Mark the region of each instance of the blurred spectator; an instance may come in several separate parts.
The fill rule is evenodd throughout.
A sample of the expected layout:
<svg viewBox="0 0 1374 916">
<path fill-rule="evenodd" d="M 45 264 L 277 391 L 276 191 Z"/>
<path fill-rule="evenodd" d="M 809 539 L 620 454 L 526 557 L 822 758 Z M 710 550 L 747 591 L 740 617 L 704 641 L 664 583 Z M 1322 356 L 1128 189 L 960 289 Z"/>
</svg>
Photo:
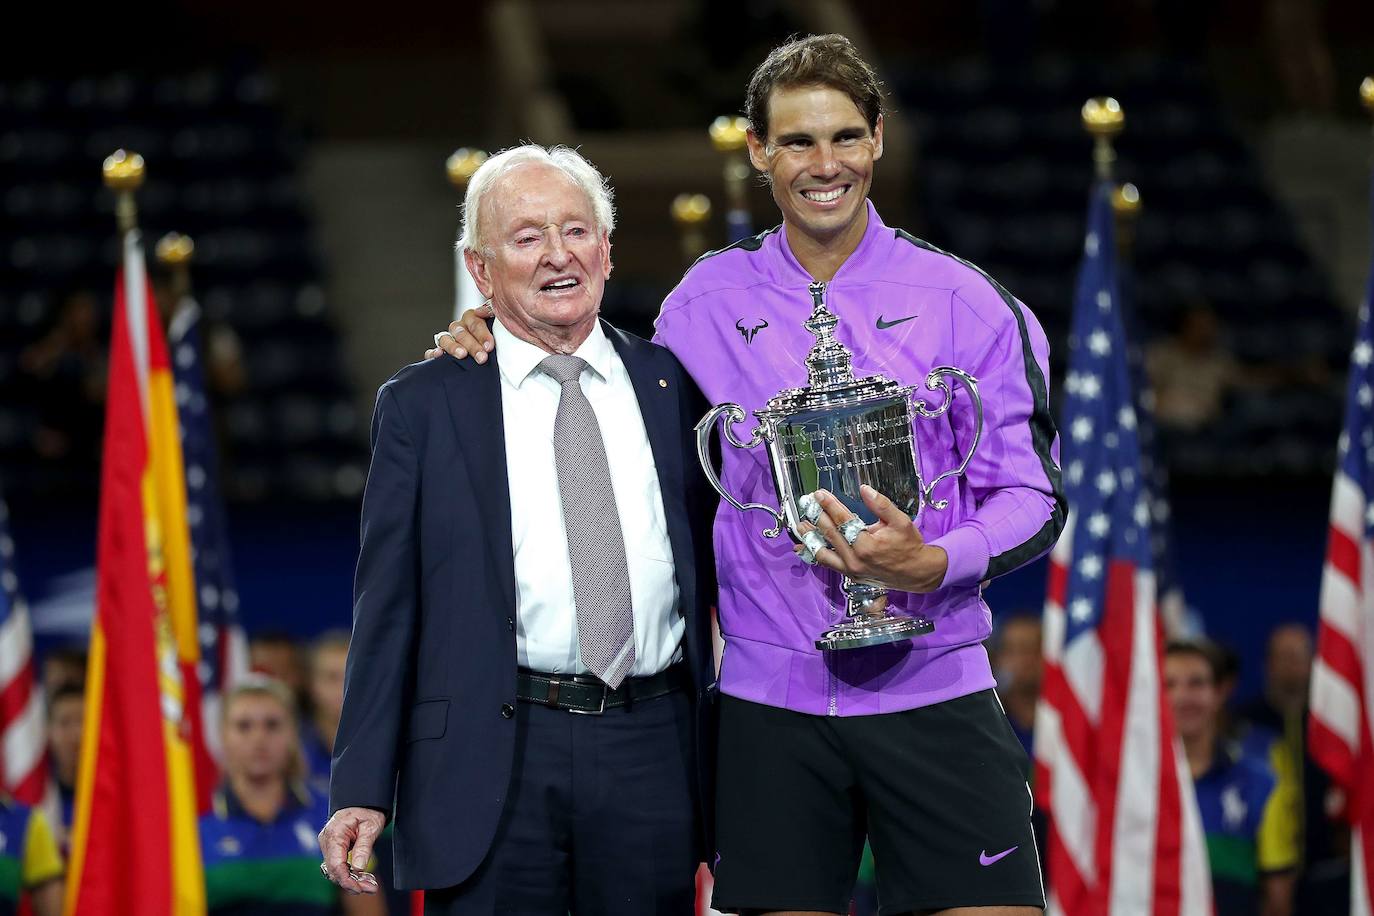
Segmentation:
<svg viewBox="0 0 1374 916">
<path fill-rule="evenodd" d="M 315 788 L 327 794 L 333 746 L 343 702 L 344 676 L 351 633 L 345 630 L 332 630 L 321 635 L 310 645 L 308 663 L 308 700 L 309 717 L 301 727 L 302 744 L 310 780 Z"/>
<path fill-rule="evenodd" d="M 1349 871 L 1347 826 L 1331 814 L 1341 806 L 1327 775 L 1307 752 L 1307 700 L 1313 657 L 1313 639 L 1306 625 L 1287 622 L 1273 628 L 1266 647 L 1264 693 L 1240 709 L 1237 732 L 1249 752 L 1267 756 L 1281 781 L 1291 781 L 1295 820 L 1300 829 L 1303 866 L 1297 889 L 1297 912 L 1305 914 L 1344 913 L 1348 911 Z"/>
<path fill-rule="evenodd" d="M 291 692 L 297 703 L 297 709 L 303 708 L 305 696 L 305 674 L 299 645 L 291 635 L 278 631 L 267 631 L 252 637 L 249 643 L 249 662 L 251 670 L 268 676 L 284 684 Z"/>
<path fill-rule="evenodd" d="M 31 443 L 36 454 L 44 460 L 94 466 L 98 460 L 106 378 L 106 355 L 101 333 L 100 310 L 95 296 L 89 290 L 77 290 L 64 295 L 59 304 L 54 325 L 44 336 L 21 351 L 18 366 L 31 393 L 29 399 L 37 414 L 37 424 Z"/>
<path fill-rule="evenodd" d="M 1265 662 L 1265 680 L 1263 694 L 1242 708 L 1240 718 L 1251 725 L 1269 729 L 1276 736 L 1282 736 L 1294 727 L 1300 728 L 1306 709 L 1313 657 L 1313 640 L 1307 627 L 1296 622 L 1276 626 L 1268 638 Z"/>
<path fill-rule="evenodd" d="M 1326 4 L 1323 0 L 1270 0 L 1266 5 L 1264 19 L 1274 53 L 1277 73 L 1291 109 L 1299 113 L 1314 115 L 1329 115 L 1334 111 L 1336 78 L 1331 50 L 1325 35 L 1323 21 Z"/>
<path fill-rule="evenodd" d="M 56 789 L 56 801 L 48 810 L 59 848 L 65 860 L 70 848 L 70 836 L 74 807 L 74 796 L 84 718 L 84 688 L 73 684 L 60 686 L 47 700 L 49 762 Z"/>
<path fill-rule="evenodd" d="M 1185 310 L 1173 335 L 1153 343 L 1147 348 L 1146 367 L 1155 398 L 1154 413 L 1156 420 L 1163 426 L 1193 431 L 1212 423 L 1220 417 L 1226 396 L 1241 380 L 1240 368 L 1233 357 L 1221 344 L 1219 322 L 1215 313 L 1204 305 L 1195 305 Z"/>
<path fill-rule="evenodd" d="M 64 864 L 47 817 L 41 809 L 28 807 L 8 799 L 0 799 L 0 911 L 8 913 L 31 913 L 35 916 L 60 916 L 62 909 Z"/>
<path fill-rule="evenodd" d="M 342 708 L 346 665 L 351 636 L 350 631 L 338 629 L 327 631 L 316 638 L 309 647 L 307 698 L 308 718 L 300 724 L 301 744 L 311 788 L 323 797 L 328 797 L 333 747 Z M 407 893 L 394 889 L 394 832 L 389 822 L 373 848 L 378 867 L 374 870 L 391 912 L 406 912 L 409 906 Z"/>
<path fill-rule="evenodd" d="M 1178 641 L 1167 644 L 1164 670 L 1166 691 L 1194 782 L 1211 865 L 1216 916 L 1290 916 L 1293 912 L 1294 883 L 1299 862 L 1298 831 L 1291 799 L 1285 798 L 1267 759 L 1246 753 L 1240 743 L 1228 740 L 1221 729 L 1222 695 L 1219 688 L 1220 666 L 1216 652 L 1208 644 Z"/>
<path fill-rule="evenodd" d="M 201 327 L 203 353 L 201 353 L 207 388 L 216 399 L 228 398 L 241 393 L 246 386 L 246 373 L 243 361 L 243 348 L 237 332 L 228 324 L 203 317 Z M 174 340 L 174 324 L 181 302 L 171 278 L 165 275 L 154 279 L 153 284 L 156 301 L 167 331 L 169 343 Z"/>
<path fill-rule="evenodd" d="M 87 650 L 83 647 L 69 646 L 50 651 L 44 657 L 41 664 L 41 683 L 44 695 L 50 700 L 64 687 L 75 686 L 79 688 L 84 685 L 87 665 Z"/>
<path fill-rule="evenodd" d="M 1032 751 L 1032 735 L 1036 706 L 1041 688 L 1042 668 L 1042 627 L 1039 617 L 1029 612 L 1017 612 L 1000 620 L 992 637 L 989 654 L 997 685 L 997 692 L 1012 727 L 1029 757 Z"/>
<path fill-rule="evenodd" d="M 294 697 L 282 683 L 253 676 L 231 690 L 225 698 L 220 725 L 225 779 L 215 795 L 213 810 L 199 819 L 206 879 L 208 916 L 262 916 L 271 912 L 304 916 L 343 913 L 349 916 L 374 916 L 387 912 L 380 896 L 346 896 L 319 871 L 320 853 L 315 837 L 328 818 L 328 800 L 311 791 L 304 781 L 305 771 L 298 741 Z"/>
</svg>

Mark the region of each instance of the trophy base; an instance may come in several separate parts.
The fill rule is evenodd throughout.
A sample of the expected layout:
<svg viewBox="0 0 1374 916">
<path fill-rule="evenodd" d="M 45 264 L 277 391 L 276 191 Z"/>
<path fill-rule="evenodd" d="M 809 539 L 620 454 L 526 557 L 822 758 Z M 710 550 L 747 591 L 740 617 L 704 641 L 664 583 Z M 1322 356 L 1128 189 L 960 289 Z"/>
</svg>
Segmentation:
<svg viewBox="0 0 1374 916">
<path fill-rule="evenodd" d="M 815 642 L 816 648 L 824 650 L 843 650 L 896 642 L 932 632 L 935 628 L 931 621 L 923 617 L 912 617 L 888 615 L 870 616 L 857 615 L 823 633 Z"/>
</svg>

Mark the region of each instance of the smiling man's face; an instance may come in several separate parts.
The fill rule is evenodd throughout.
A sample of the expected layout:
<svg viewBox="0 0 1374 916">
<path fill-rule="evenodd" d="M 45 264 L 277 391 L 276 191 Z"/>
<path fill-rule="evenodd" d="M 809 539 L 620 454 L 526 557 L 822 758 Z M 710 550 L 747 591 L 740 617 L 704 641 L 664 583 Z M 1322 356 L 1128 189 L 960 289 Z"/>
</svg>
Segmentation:
<svg viewBox="0 0 1374 916">
<path fill-rule="evenodd" d="M 768 103 L 768 137 L 761 138 L 749 133 L 750 158 L 756 168 L 769 174 L 773 196 L 790 230 L 795 229 L 821 243 L 843 237 L 863 220 L 876 159 L 880 158 L 883 150 L 881 117 L 872 131 L 859 107 L 844 93 L 831 87 L 818 85 L 774 89 Z"/>
<path fill-rule="evenodd" d="M 595 321 L 611 266 L 609 240 L 597 225 L 591 199 L 577 183 L 559 168 L 537 162 L 516 166 L 501 177 L 482 202 L 484 234 L 481 254 L 467 253 L 479 291 L 492 299 L 494 310 L 508 330 L 524 339 L 545 337 L 550 333 L 561 335 Z"/>
</svg>

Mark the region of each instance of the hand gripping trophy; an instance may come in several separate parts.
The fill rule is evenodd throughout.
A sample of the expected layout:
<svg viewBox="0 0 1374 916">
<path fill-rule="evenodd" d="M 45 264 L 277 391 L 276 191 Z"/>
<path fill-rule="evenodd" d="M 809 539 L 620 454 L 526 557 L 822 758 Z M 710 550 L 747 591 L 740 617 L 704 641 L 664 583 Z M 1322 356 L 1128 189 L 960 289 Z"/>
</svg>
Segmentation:
<svg viewBox="0 0 1374 916">
<path fill-rule="evenodd" d="M 765 510 L 777 522 L 762 535 L 777 538 L 784 524 L 803 545 L 803 558 L 810 562 L 827 543 L 819 531 L 799 532 L 801 521 L 816 522 L 822 510 L 812 493 L 824 487 L 857 515 L 840 527 L 846 539 L 852 544 L 867 525 L 878 520 L 862 501 L 859 487 L 868 484 L 918 521 L 925 506 L 942 511 L 949 503 L 932 497 L 938 483 L 964 473 L 982 437 L 983 411 L 975 378 L 960 369 L 944 366 L 931 369 L 924 387 L 943 393 L 944 401 L 934 409 L 912 396 L 918 389 L 878 375 L 854 378 L 851 352 L 833 336 L 839 320 L 825 305 L 825 283 L 809 284 L 814 310 L 803 326 L 817 338 L 806 359 L 808 385 L 779 391 L 755 416 L 760 422 L 746 442 L 735 437 L 734 425 L 746 417 L 742 406 L 729 402 L 712 407 L 696 426 L 699 459 L 712 486 L 737 510 Z M 933 622 L 891 609 L 876 610 L 875 603 L 888 589 L 870 582 L 854 581 L 846 576 L 842 587 L 847 599 L 847 618 L 815 640 L 819 649 L 847 649 L 897 641 L 933 631 Z M 969 392 L 975 412 L 974 438 L 960 464 L 925 483 L 919 473 L 913 424 L 916 418 L 937 419 L 949 410 L 954 400 L 948 378 L 962 382 Z M 723 435 L 732 447 L 748 449 L 765 443 L 781 508 L 741 502 L 725 489 L 709 460 L 709 445 L 718 417 L 728 416 Z"/>
</svg>

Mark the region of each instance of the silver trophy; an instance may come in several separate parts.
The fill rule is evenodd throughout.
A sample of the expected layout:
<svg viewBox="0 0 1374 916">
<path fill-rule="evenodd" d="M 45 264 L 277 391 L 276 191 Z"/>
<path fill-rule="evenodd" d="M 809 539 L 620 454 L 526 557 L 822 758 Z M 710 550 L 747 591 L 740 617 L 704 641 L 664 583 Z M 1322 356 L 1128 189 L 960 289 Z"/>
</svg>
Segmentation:
<svg viewBox="0 0 1374 916">
<path fill-rule="evenodd" d="M 773 517 L 775 524 L 761 533 L 775 539 L 785 525 L 803 545 L 803 559 L 814 564 L 815 553 L 829 545 L 820 531 L 799 532 L 803 519 L 814 523 L 822 511 L 811 493 L 824 487 L 858 516 L 840 527 L 847 541 L 853 544 L 865 527 L 877 520 L 860 498 L 860 485 L 869 485 L 892 500 L 902 511 L 918 520 L 925 506 L 942 511 L 949 502 L 932 497 L 936 486 L 949 477 L 963 474 L 982 437 L 983 411 L 975 378 L 958 368 L 937 366 L 927 376 L 925 388 L 943 394 L 943 402 L 933 409 L 912 396 L 918 389 L 878 375 L 854 378 L 851 352 L 833 336 L 839 319 L 825 306 L 825 283 L 812 283 L 813 312 L 804 325 L 817 339 L 806 359 L 808 385 L 779 391 L 755 416 L 760 422 L 746 442 L 736 437 L 733 426 L 746 418 L 744 408 L 732 402 L 713 406 L 696 426 L 699 460 L 711 484 L 731 506 L 742 511 L 761 510 Z M 888 589 L 873 583 L 844 578 L 843 587 L 847 600 L 847 618 L 815 640 L 819 649 L 846 649 L 897 641 L 933 631 L 932 621 L 891 609 L 876 610 L 874 604 Z M 960 464 L 924 484 L 918 468 L 913 424 L 916 418 L 935 419 L 945 415 L 954 401 L 948 378 L 962 381 L 973 403 L 975 419 L 973 439 Z M 725 414 L 724 437 L 732 447 L 748 449 L 765 443 L 781 508 L 739 501 L 723 487 L 709 459 L 709 444 L 718 418 Z"/>
</svg>

